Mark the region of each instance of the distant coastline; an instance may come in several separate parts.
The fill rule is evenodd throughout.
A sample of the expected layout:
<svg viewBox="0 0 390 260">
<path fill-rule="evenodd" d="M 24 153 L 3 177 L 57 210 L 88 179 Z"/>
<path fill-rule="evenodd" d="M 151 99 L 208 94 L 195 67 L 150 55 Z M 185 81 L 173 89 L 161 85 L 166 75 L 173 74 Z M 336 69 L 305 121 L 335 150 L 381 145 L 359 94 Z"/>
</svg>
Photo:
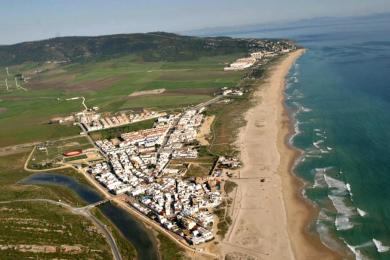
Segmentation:
<svg viewBox="0 0 390 260">
<path fill-rule="evenodd" d="M 321 241 L 317 233 L 309 233 L 308 227 L 318 213 L 318 209 L 314 207 L 310 202 L 310 205 L 302 195 L 302 190 L 304 186 L 304 182 L 298 177 L 293 172 L 296 164 L 302 154 L 302 152 L 291 145 L 290 140 L 295 133 L 294 125 L 295 123 L 285 101 L 285 92 L 286 83 L 284 80 L 281 96 L 281 100 L 282 113 L 280 114 L 279 125 L 280 129 L 278 133 L 278 149 L 281 155 L 281 159 L 279 169 L 279 173 L 282 178 L 282 183 L 283 195 L 287 217 L 289 237 L 292 244 L 294 255 L 296 259 L 311 259 L 315 258 L 322 259 L 339 259 L 341 255 L 328 249 Z M 290 70 L 298 58 L 306 52 L 304 48 L 299 55 L 291 65 Z M 284 77 L 286 79 L 287 73 Z"/>
<path fill-rule="evenodd" d="M 246 113 L 245 118 L 247 122 L 246 126 L 241 129 L 237 144 L 239 148 L 244 166 L 240 171 L 240 177 L 235 180 L 238 185 L 233 207 L 233 222 L 228 235 L 221 243 L 222 256 L 231 256 L 260 257 L 264 259 L 312 259 L 316 256 L 320 259 L 333 259 L 337 257 L 320 242 L 319 238 L 308 234 L 304 231 L 311 218 L 313 209 L 304 203 L 300 194 L 301 184 L 290 172 L 298 152 L 294 150 L 287 144 L 286 140 L 290 134 L 290 123 L 284 103 L 285 78 L 297 59 L 306 51 L 301 49 L 289 54 L 270 69 L 270 74 L 264 83 L 260 85 L 254 94 L 253 98 L 257 103 Z"/>
</svg>

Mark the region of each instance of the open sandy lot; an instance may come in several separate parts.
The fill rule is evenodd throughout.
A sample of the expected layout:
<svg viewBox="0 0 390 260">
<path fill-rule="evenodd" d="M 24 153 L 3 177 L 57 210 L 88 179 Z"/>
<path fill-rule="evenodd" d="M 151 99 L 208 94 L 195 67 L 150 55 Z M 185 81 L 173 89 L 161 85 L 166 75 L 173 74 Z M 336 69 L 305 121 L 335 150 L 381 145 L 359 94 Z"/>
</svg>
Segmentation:
<svg viewBox="0 0 390 260">
<path fill-rule="evenodd" d="M 129 95 L 130 97 L 134 97 L 148 95 L 155 95 L 160 94 L 165 92 L 167 90 L 164 88 L 159 88 L 161 89 L 157 89 L 141 91 L 134 92 Z"/>
</svg>

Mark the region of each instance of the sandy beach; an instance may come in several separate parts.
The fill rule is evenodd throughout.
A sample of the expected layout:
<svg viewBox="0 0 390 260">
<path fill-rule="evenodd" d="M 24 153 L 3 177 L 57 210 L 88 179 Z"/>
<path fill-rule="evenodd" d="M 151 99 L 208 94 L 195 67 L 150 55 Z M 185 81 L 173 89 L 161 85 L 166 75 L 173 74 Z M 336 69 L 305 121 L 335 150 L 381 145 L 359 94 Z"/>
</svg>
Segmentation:
<svg viewBox="0 0 390 260">
<path fill-rule="evenodd" d="M 284 96 L 285 78 L 294 62 L 303 54 L 305 50 L 298 50 L 288 55 L 277 64 L 272 67 L 268 78 L 253 95 L 256 103 L 245 115 L 248 124 L 240 130 L 237 146 L 241 152 L 241 159 L 244 165 L 235 181 L 238 185 L 233 202 L 232 218 L 233 222 L 226 236 L 220 244 L 222 258 L 227 256 L 231 259 L 334 259 L 338 257 L 320 243 L 318 236 L 308 234 L 305 229 L 316 210 L 304 201 L 300 195 L 302 185 L 291 172 L 291 167 L 298 153 L 289 147 L 286 142 L 290 129 L 288 114 L 284 106 Z"/>
</svg>

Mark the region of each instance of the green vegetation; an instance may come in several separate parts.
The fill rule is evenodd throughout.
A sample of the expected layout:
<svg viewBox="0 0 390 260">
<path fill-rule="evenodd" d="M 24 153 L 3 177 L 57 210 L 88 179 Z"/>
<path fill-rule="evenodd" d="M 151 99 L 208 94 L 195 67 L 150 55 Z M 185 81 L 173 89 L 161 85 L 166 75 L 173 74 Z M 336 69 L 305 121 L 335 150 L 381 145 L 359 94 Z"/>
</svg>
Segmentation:
<svg viewBox="0 0 390 260">
<path fill-rule="evenodd" d="M 201 177 L 208 176 L 210 173 L 218 157 L 212 154 L 208 151 L 206 146 L 198 146 L 198 157 L 194 159 L 179 159 L 171 160 L 170 164 L 168 168 L 178 168 L 183 169 L 183 166 L 188 166 L 188 169 L 185 175 L 186 178 L 195 177 Z M 179 168 L 178 165 L 182 165 Z"/>
<path fill-rule="evenodd" d="M 159 241 L 159 252 L 162 260 L 173 260 L 186 259 L 185 252 L 184 250 L 169 238 L 165 235 L 161 233 L 158 233 L 157 238 Z"/>
<path fill-rule="evenodd" d="M 232 224 L 232 220 L 228 213 L 228 212 L 231 202 L 229 199 L 227 202 L 224 202 L 213 212 L 217 215 L 218 219 L 217 229 L 218 228 L 217 234 L 223 238 L 226 234 L 228 230 L 230 225 Z"/>
<path fill-rule="evenodd" d="M 56 200 L 61 200 L 71 205 L 84 205 L 84 202 L 73 192 L 63 187 L 51 185 L 42 185 L 38 186 L 34 185 L 23 185 L 18 182 L 32 174 L 23 170 L 24 163 L 28 156 L 28 153 L 21 153 L 12 155 L 0 157 L 0 201 L 9 200 L 21 199 L 42 198 Z M 82 182 L 84 184 L 89 185 L 85 178 L 73 169 L 68 168 L 63 170 L 52 171 L 50 172 L 71 176 Z"/>
<path fill-rule="evenodd" d="M 142 121 L 126 125 L 108 129 L 91 132 L 90 135 L 93 140 L 109 139 L 118 138 L 123 133 L 145 129 L 151 128 L 153 125 L 155 121 L 155 119 L 150 119 L 148 120 Z"/>
<path fill-rule="evenodd" d="M 107 225 L 111 232 L 117 244 L 123 259 L 136 259 L 136 251 L 134 247 L 131 244 L 121 233 L 111 222 L 112 221 L 108 220 L 98 208 L 94 208 L 92 211 L 95 216 L 106 225 Z"/>
<path fill-rule="evenodd" d="M 179 93 L 172 96 L 167 95 L 138 97 L 129 98 L 127 101 L 121 104 L 120 109 L 127 109 L 140 108 L 145 106 L 152 109 L 163 110 L 175 108 L 182 106 L 186 106 L 195 105 L 206 101 L 212 98 L 210 95 L 193 95 L 189 92 L 188 95 L 183 95 Z"/>
<path fill-rule="evenodd" d="M 16 202 L 14 203 L 0 204 L 0 217 L 2 225 L 0 225 L 0 241 L 7 241 L 4 245 L 38 245 L 38 250 L 42 250 L 43 246 L 54 246 L 46 249 L 57 250 L 53 253 L 23 252 L 11 248 L 0 251 L 0 259 L 47 258 L 81 259 L 90 257 L 96 259 L 106 259 L 111 257 L 111 252 L 103 237 L 89 221 L 82 217 L 70 213 L 66 210 L 56 206 L 41 202 Z M 0 201 L 6 201 L 22 199 L 43 198 L 55 200 L 61 200 L 66 203 L 73 205 L 85 205 L 78 196 L 69 190 L 60 186 L 48 185 L 43 186 L 31 185 L 24 185 L 17 183 L 31 174 L 23 170 L 23 164 L 28 155 L 24 153 L 7 156 L 0 157 Z M 86 180 L 72 169 L 65 169 L 54 173 L 69 175 L 76 178 L 86 184 Z M 76 254 L 67 253 L 61 250 L 61 245 L 70 246 L 76 246 Z"/>
<path fill-rule="evenodd" d="M 238 153 L 235 143 L 240 127 L 244 126 L 246 122 L 244 116 L 245 112 L 252 106 L 253 100 L 251 99 L 253 91 L 260 86 L 266 77 L 267 69 L 278 59 L 275 59 L 270 61 L 267 65 L 262 65 L 255 67 L 248 71 L 246 75 L 237 83 L 237 86 L 245 90 L 246 91 L 243 96 L 235 97 L 230 97 L 228 105 L 224 103 L 217 103 L 210 106 L 206 113 L 208 115 L 214 115 L 215 118 L 211 127 L 212 140 L 208 149 L 210 153 L 219 155 L 234 156 Z"/>
<path fill-rule="evenodd" d="M 213 166 L 213 164 L 207 163 L 191 163 L 189 168 L 186 174 L 186 177 L 201 177 L 208 176 Z"/>
<path fill-rule="evenodd" d="M 88 158 L 87 155 L 83 154 L 82 155 L 76 156 L 65 158 L 64 157 L 64 162 L 70 162 L 78 160 L 86 159 Z"/>
<path fill-rule="evenodd" d="M 140 108 L 151 108 L 160 110 L 175 109 L 199 103 L 211 98 L 216 90 L 222 87 L 235 87 L 245 74 L 242 72 L 228 72 L 222 71 L 226 64 L 246 55 L 255 47 L 257 51 L 263 49 L 274 40 L 233 39 L 225 37 L 210 38 L 190 37 L 164 33 L 117 35 L 93 37 L 64 37 L 29 43 L 24 43 L 8 46 L 0 46 L 0 126 L 0 147 L 10 145 L 58 138 L 77 134 L 81 131 L 78 127 L 69 125 L 52 125 L 48 123 L 51 118 L 59 116 L 67 116 L 83 109 L 80 100 L 66 101 L 67 97 L 84 96 L 88 106 L 98 106 L 103 111 L 115 112 L 120 110 Z M 128 95 L 137 91 L 157 89 L 166 89 L 162 94 L 133 97 Z M 261 70 L 253 70 L 247 77 L 261 77 Z M 28 91 L 16 88 L 14 77 L 19 78 L 19 84 Z M 4 79 L 8 79 L 10 91 L 6 90 Z M 53 62 L 65 60 L 69 62 L 63 63 Z M 288 41 L 279 41 L 280 46 Z M 5 71 L 8 66 L 9 76 Z"/>
<path fill-rule="evenodd" d="M 21 64 L 28 61 L 32 62 L 58 61 L 69 60 L 83 62 L 87 60 L 112 58 L 114 56 L 118 57 L 124 55 L 135 54 L 144 61 L 170 61 L 191 60 L 196 59 L 200 56 L 213 56 L 236 52 L 248 52 L 251 42 L 250 40 L 227 38 L 229 37 L 206 38 L 182 36 L 170 33 L 158 32 L 143 34 L 129 34 L 111 35 L 92 37 L 65 37 L 27 43 L 23 43 L 7 46 L 0 46 L 0 55 L 1 65 Z"/>
<path fill-rule="evenodd" d="M 13 87 L 8 93 L 0 83 L 0 147 L 10 145 L 35 141 L 42 141 L 80 134 L 80 130 L 78 126 L 48 124 L 51 118 L 59 116 L 67 116 L 82 110 L 80 100 L 68 101 L 64 99 L 79 96 L 85 96 L 87 106 L 98 106 L 101 111 L 114 112 L 124 110 L 143 108 L 150 108 L 154 110 L 176 109 L 203 102 L 212 98 L 216 89 L 225 86 L 230 87 L 235 86 L 242 76 L 242 72 L 224 72 L 223 67 L 228 63 L 243 55 L 242 53 L 233 53 L 228 55 L 208 57 L 200 57 L 196 60 L 172 62 L 165 61 L 153 62 L 142 62 L 132 56 L 127 56 L 105 60 L 92 61 L 54 66 L 40 74 L 34 74 L 35 70 L 47 66 L 36 64 L 33 70 L 27 66 L 15 66 L 9 67 L 10 74 L 21 73 L 32 78 L 26 83 L 21 83 L 29 91 L 18 90 Z M 132 92 L 162 88 L 167 90 L 159 95 L 149 95 L 133 97 L 128 95 Z M 7 76 L 4 68 L 0 68 L 0 80 Z"/>
<path fill-rule="evenodd" d="M 227 180 L 228 181 L 225 181 L 224 185 L 224 189 L 227 194 L 232 192 L 237 186 L 237 184 L 235 182 Z"/>
<path fill-rule="evenodd" d="M 93 147 L 87 138 L 83 136 L 77 136 L 74 138 L 70 138 L 62 140 L 54 141 L 49 141 L 45 142 L 43 146 L 36 148 L 29 162 L 29 168 L 36 169 L 42 169 L 56 167 L 60 166 L 60 162 L 64 159 L 63 154 L 66 152 L 78 150 L 85 150 Z M 65 161 L 77 160 L 81 156 L 65 158 Z M 82 155 L 84 159 L 87 156 Z"/>
<path fill-rule="evenodd" d="M 215 118 L 211 127 L 211 133 L 212 137 L 209 149 L 212 153 L 222 155 L 232 156 L 237 153 L 236 148 L 234 144 L 240 127 L 245 124 L 245 120 L 244 115 L 247 110 L 251 105 L 251 103 L 246 96 L 250 95 L 246 93 L 244 97 L 231 98 L 230 102 L 228 105 L 221 103 L 215 104 L 211 106 L 207 112 L 208 115 L 215 115 Z"/>
<path fill-rule="evenodd" d="M 232 220 L 229 214 L 229 211 L 231 207 L 233 202 L 231 198 L 227 198 L 214 212 L 217 216 L 219 221 L 217 225 L 218 229 L 217 234 L 223 237 L 225 236 L 229 228 L 232 223 Z M 224 190 L 226 194 L 228 194 L 232 192 L 237 186 L 237 184 L 232 181 L 227 180 L 224 184 Z"/>
<path fill-rule="evenodd" d="M 49 258 L 84 259 L 88 258 L 97 259 L 107 259 L 111 258 L 111 251 L 103 236 L 99 232 L 93 224 L 88 221 L 83 217 L 77 216 L 58 206 L 54 206 L 43 202 L 19 202 L 15 203 L 0 204 L 0 217 L 2 225 L 0 225 L 0 241 L 7 241 L 2 243 L 2 247 L 7 245 L 9 249 L 4 249 L 0 250 L 0 259 L 20 259 L 30 258 L 43 259 Z M 28 246 L 36 246 L 29 249 Z M 22 246 L 27 244 L 26 248 Z M 27 249 L 25 253 L 22 250 Z"/>
<path fill-rule="evenodd" d="M 241 87 L 248 91 L 244 96 L 232 98 L 228 106 L 222 102 L 212 105 L 206 113 L 216 115 L 212 128 L 211 147 L 199 147 L 199 158 L 182 162 L 190 165 L 187 176 L 203 176 L 208 174 L 215 161 L 217 155 L 231 155 L 236 153 L 233 143 L 239 127 L 245 123 L 242 115 L 250 106 L 249 98 L 253 88 L 261 82 L 266 67 L 259 67 L 246 72 L 223 72 L 223 66 L 247 54 L 254 41 L 225 38 L 209 38 L 187 37 L 163 33 L 121 35 L 94 37 L 66 37 L 31 43 L 0 47 L 0 81 L 9 80 L 10 91 L 6 90 L 5 84 L 0 84 L 0 147 L 29 142 L 52 140 L 79 134 L 80 130 L 77 126 L 48 124 L 50 118 L 70 115 L 83 109 L 80 100 L 69 101 L 65 99 L 77 96 L 85 96 L 87 107 L 98 106 L 102 112 L 112 112 L 150 108 L 154 110 L 174 110 L 200 103 L 212 98 L 215 91 L 223 87 Z M 0 205 L 0 220 L 10 221 L 0 228 L 0 240 L 20 244 L 36 243 L 59 246 L 70 241 L 82 245 L 82 249 L 78 254 L 70 255 L 58 250 L 52 255 L 40 253 L 19 252 L 15 250 L 0 250 L 0 258 L 87 258 L 84 254 L 89 253 L 91 258 L 106 259 L 109 252 L 102 238 L 85 219 L 46 204 L 19 203 L 4 207 Z M 44 198 L 63 201 L 72 205 L 85 205 L 78 196 L 66 188 L 53 185 L 22 185 L 18 182 L 30 174 L 22 169 L 28 153 L 0 157 L 0 201 L 31 198 Z M 78 137 L 73 140 L 52 141 L 47 144 L 47 151 L 41 150 L 34 152 L 32 164 L 47 161 L 55 165 L 56 160 L 63 152 L 91 147 L 86 138 Z M 151 127 L 154 119 L 125 126 L 92 133 L 94 139 L 118 137 L 122 133 Z M 111 228 L 124 257 L 135 258 L 135 250 L 125 238 L 97 210 L 95 214 Z M 182 259 L 182 251 L 168 238 L 159 234 L 162 259 Z M 232 221 L 227 213 L 231 203 L 229 199 L 215 211 L 219 218 L 218 234 L 224 237 Z M 133 92 L 165 88 L 163 93 L 157 95 L 129 96 Z M 56 173 L 70 175 L 89 186 L 84 177 L 71 169 L 64 169 Z M 39 223 L 30 230 L 24 225 L 31 219 Z M 19 78 L 19 83 L 26 91 L 15 86 L 14 77 Z M 235 188 L 233 184 L 226 183 L 225 190 L 230 191 Z M 46 62 L 50 61 L 71 61 L 66 63 Z M 6 74 L 5 66 L 9 67 L 10 76 Z M 40 223 L 49 223 L 44 228 Z"/>
</svg>

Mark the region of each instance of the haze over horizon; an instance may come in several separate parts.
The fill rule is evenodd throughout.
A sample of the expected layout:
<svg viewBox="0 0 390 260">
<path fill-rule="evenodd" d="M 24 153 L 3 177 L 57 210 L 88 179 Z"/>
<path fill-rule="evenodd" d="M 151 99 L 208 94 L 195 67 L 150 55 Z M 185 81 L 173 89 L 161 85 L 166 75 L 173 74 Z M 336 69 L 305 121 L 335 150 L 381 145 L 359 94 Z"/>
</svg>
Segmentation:
<svg viewBox="0 0 390 260">
<path fill-rule="evenodd" d="M 314 18 L 326 16 L 354 16 L 390 12 L 390 2 L 386 0 L 346 0 L 342 2 L 335 0 L 324 1 L 296 0 L 293 5 L 287 0 L 263 1 L 245 0 L 245 4 L 230 0 L 226 1 L 219 0 L 208 2 L 204 0 L 183 2 L 175 0 L 169 2 L 156 0 L 146 2 L 117 0 L 110 2 L 99 0 L 88 0 L 76 3 L 63 0 L 38 0 L 29 2 L 18 0 L 6 3 L 0 11 L 0 32 L 3 37 L 0 42 L 1 45 L 51 38 L 59 36 L 86 36 L 125 33 L 160 31 L 176 32 L 224 26 L 232 26 Z"/>
</svg>

